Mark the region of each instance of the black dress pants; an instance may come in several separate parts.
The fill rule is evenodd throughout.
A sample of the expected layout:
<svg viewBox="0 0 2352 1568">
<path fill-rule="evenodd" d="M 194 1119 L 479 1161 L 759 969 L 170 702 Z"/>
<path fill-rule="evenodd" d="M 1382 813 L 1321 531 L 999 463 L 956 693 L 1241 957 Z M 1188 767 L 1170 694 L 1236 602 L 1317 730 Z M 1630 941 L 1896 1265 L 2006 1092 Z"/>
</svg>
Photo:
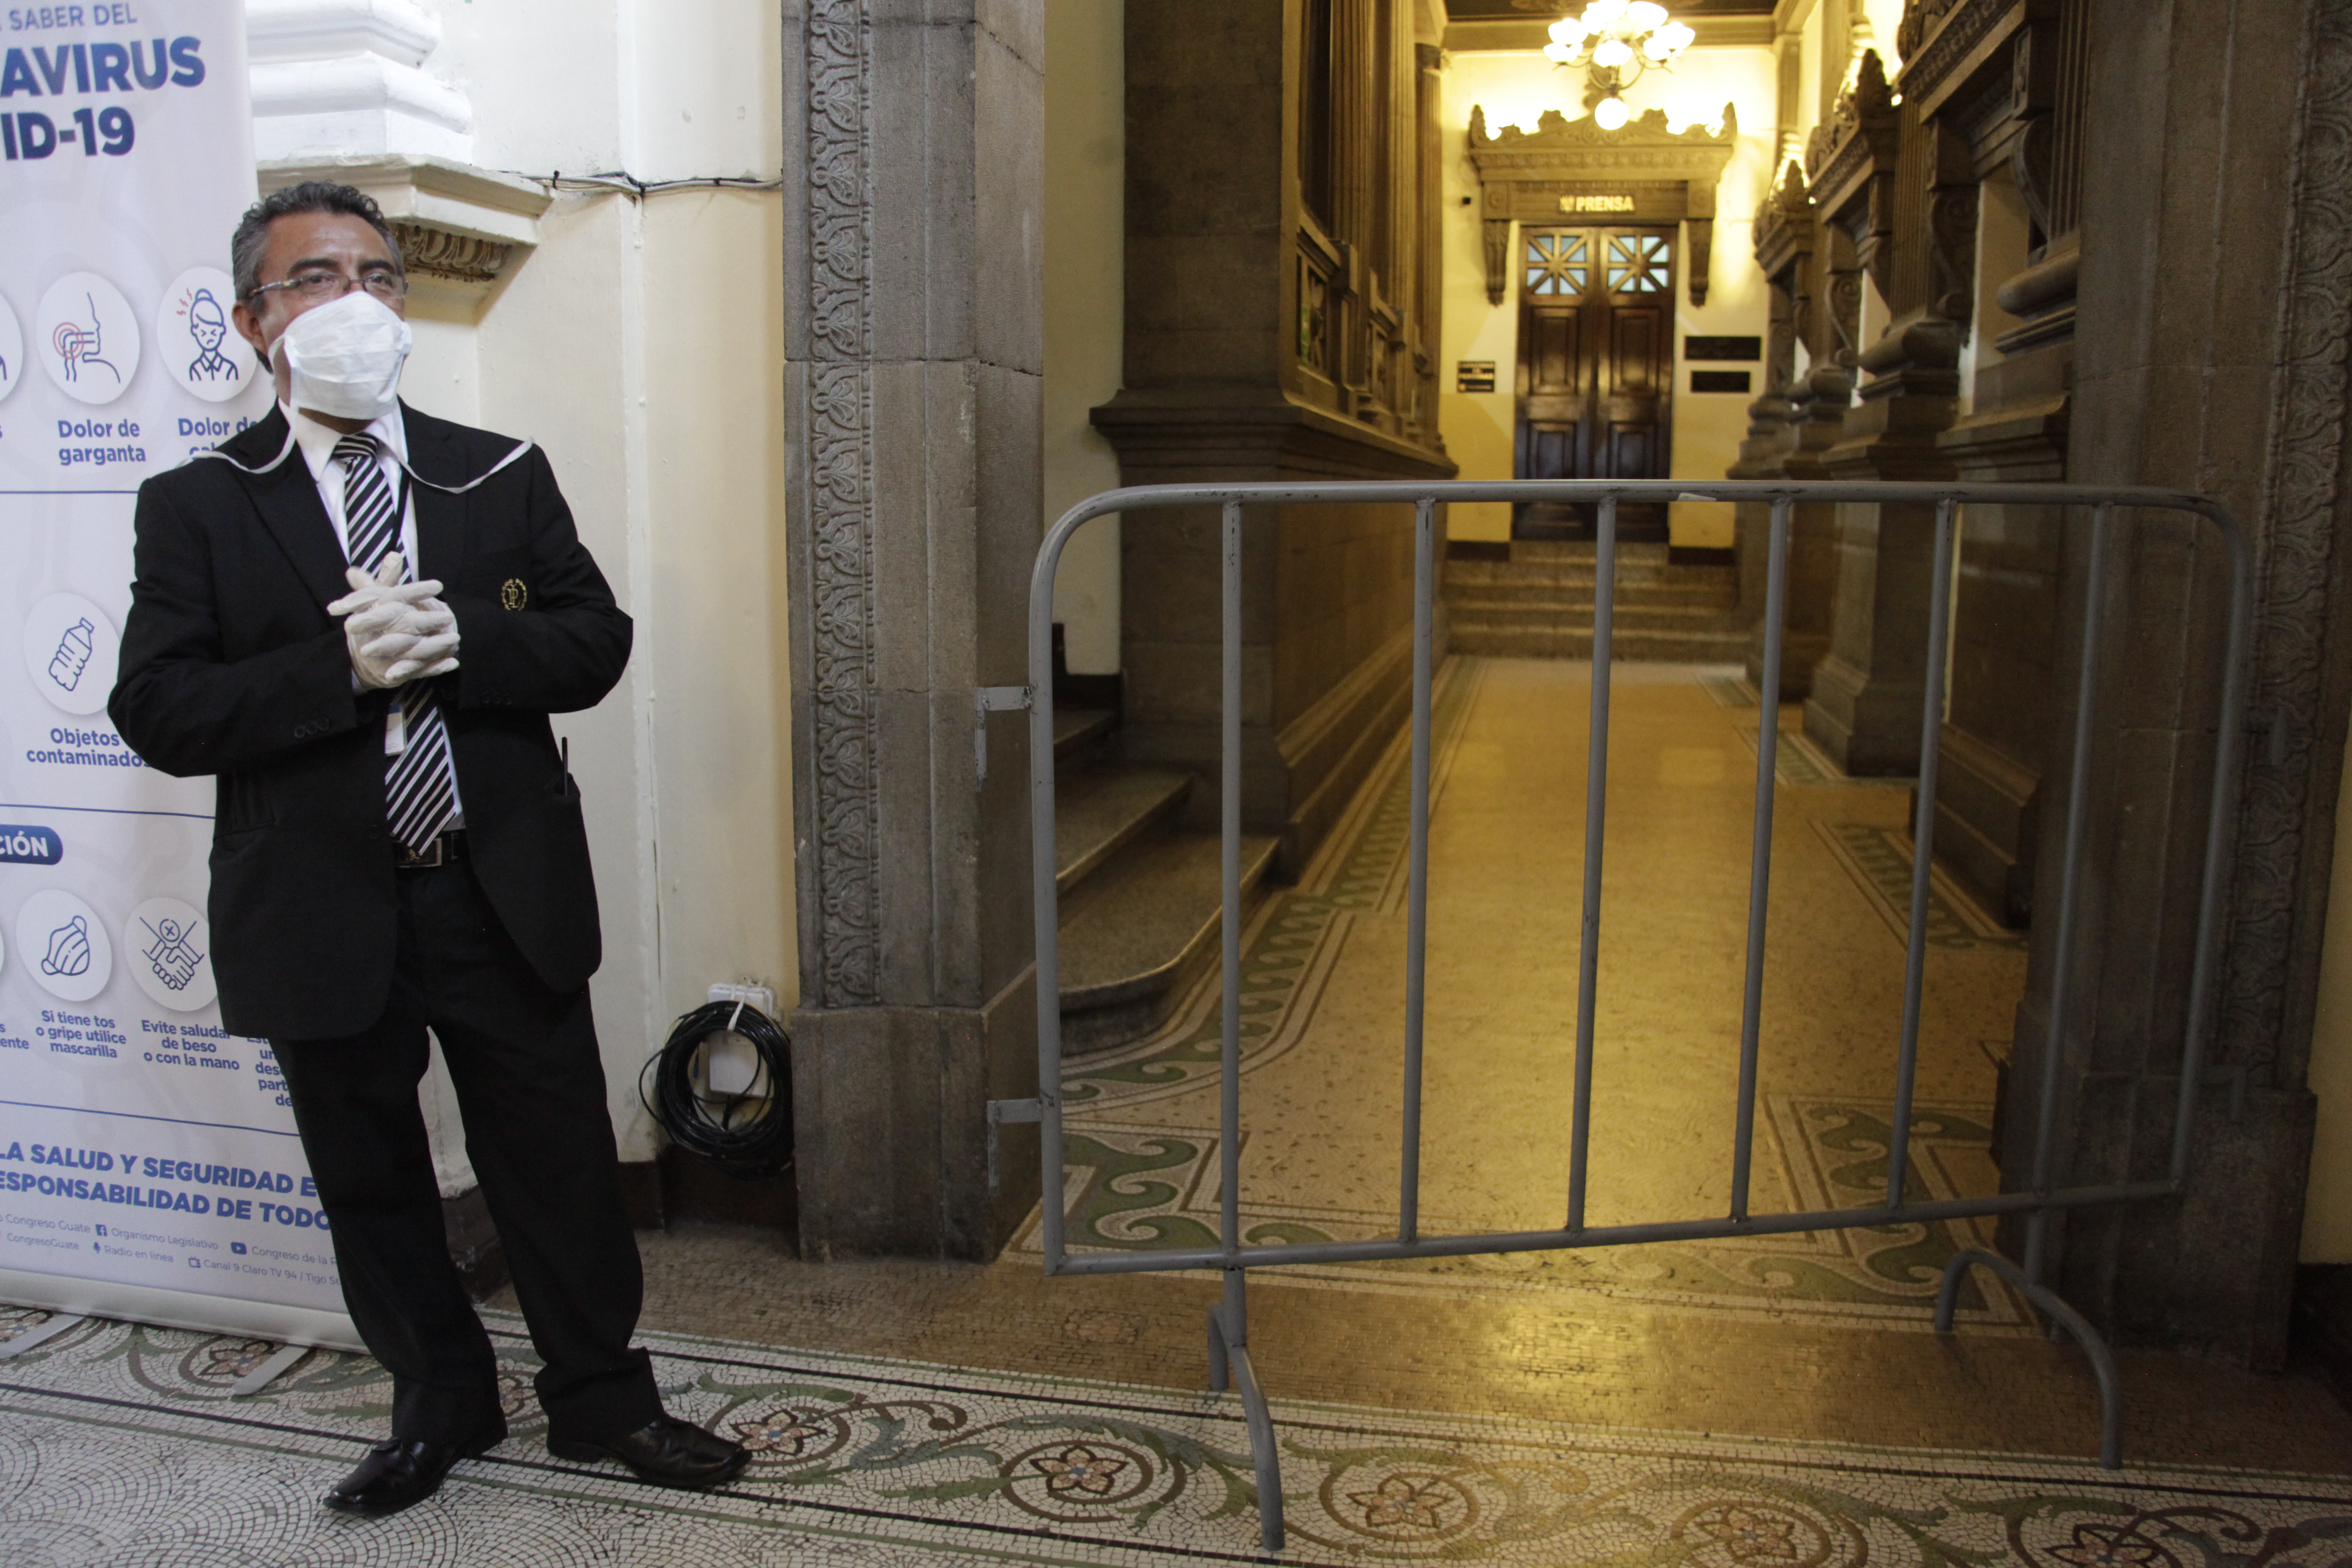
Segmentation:
<svg viewBox="0 0 2352 1568">
<path fill-rule="evenodd" d="M 494 1352 L 447 1254 L 441 1204 L 417 1091 L 428 1061 L 427 1026 L 440 1041 L 459 1103 L 470 1159 L 500 1238 L 532 1340 L 545 1364 L 535 1381 L 552 1439 L 598 1441 L 636 1429 L 662 1414 L 646 1352 L 629 1345 L 643 1298 L 641 1264 L 625 1212 L 587 989 L 562 995 L 542 984 L 502 928 L 466 861 L 398 873 L 401 902 L 395 980 L 384 1016 L 369 1030 L 341 1039 L 272 1040 L 336 1250 L 345 1300 L 364 1343 L 394 1375 L 394 1436 L 457 1443 L 495 1426 L 500 1411 Z"/>
</svg>

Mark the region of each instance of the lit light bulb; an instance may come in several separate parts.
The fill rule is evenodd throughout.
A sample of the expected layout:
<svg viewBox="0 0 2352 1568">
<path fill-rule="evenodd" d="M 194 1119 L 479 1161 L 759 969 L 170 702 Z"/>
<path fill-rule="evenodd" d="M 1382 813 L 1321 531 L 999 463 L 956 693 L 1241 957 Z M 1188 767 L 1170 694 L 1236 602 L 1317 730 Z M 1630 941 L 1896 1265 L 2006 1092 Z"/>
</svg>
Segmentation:
<svg viewBox="0 0 2352 1568">
<path fill-rule="evenodd" d="M 1653 0 L 1633 0 L 1626 9 L 1624 20 L 1633 27 L 1643 30 L 1654 29 L 1664 25 L 1668 19 L 1668 14 L 1664 6 Z"/>
<path fill-rule="evenodd" d="M 1554 41 L 1571 47 L 1581 41 L 1587 30 L 1581 22 L 1574 18 L 1564 17 L 1551 25 L 1549 31 L 1549 37 Z"/>
<path fill-rule="evenodd" d="M 1581 52 L 1580 48 L 1558 41 L 1554 41 L 1546 45 L 1542 53 L 1556 64 L 1564 66 L 1574 63 Z"/>
<path fill-rule="evenodd" d="M 1613 95 L 1602 100 L 1593 110 L 1593 119 L 1602 130 L 1612 132 L 1622 128 L 1630 118 L 1630 110 L 1622 100 Z"/>
<path fill-rule="evenodd" d="M 1603 41 L 1594 48 L 1592 58 L 1594 65 L 1605 68 L 1617 68 L 1627 63 L 1633 57 L 1633 48 L 1621 38 L 1612 37 Z"/>
<path fill-rule="evenodd" d="M 1665 45 L 1667 54 L 1656 58 L 1664 59 L 1678 54 L 1691 46 L 1696 37 L 1693 28 L 1680 22 L 1669 22 L 1654 35 L 1654 39 Z"/>
<path fill-rule="evenodd" d="M 1640 47 L 1641 52 L 1650 62 L 1662 64 L 1666 62 L 1675 52 L 1659 33 L 1652 33 L 1643 37 Z"/>
<path fill-rule="evenodd" d="M 1581 21 L 1587 32 L 1597 31 L 1612 26 L 1622 19 L 1628 8 L 1629 0 L 1591 0 L 1582 13 Z"/>
</svg>

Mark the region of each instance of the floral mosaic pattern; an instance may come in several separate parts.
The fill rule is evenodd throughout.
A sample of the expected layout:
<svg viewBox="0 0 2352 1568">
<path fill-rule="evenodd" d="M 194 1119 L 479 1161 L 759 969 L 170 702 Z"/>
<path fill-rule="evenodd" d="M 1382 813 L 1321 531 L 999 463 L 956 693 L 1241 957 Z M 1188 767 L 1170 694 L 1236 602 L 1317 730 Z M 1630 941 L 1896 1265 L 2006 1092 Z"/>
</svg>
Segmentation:
<svg viewBox="0 0 2352 1568">
<path fill-rule="evenodd" d="M 11 1563 L 331 1564 L 731 1564 L 1163 1563 L 1259 1561 L 1247 1437 L 1234 1402 L 1144 1388 L 820 1355 L 672 1336 L 647 1336 L 670 1407 L 748 1443 L 755 1462 L 742 1480 L 709 1496 L 664 1492 L 605 1469 L 551 1461 L 532 1404 L 506 1444 L 458 1469 L 438 1498 L 393 1520 L 360 1523 L 324 1513 L 315 1496 L 383 1426 L 389 1384 L 368 1358 L 315 1352 L 257 1397 L 232 1401 L 222 1380 L 255 1342 L 93 1321 L 0 1365 L 0 1560 Z M 1857 1568 L 1861 1563 L 2324 1567 L 2352 1553 L 2352 1479 L 2136 1468 L 2118 1476 L 2072 1464 L 1788 1443 L 1733 1443 L 1289 1403 L 1281 1426 L 1291 1562 L 1330 1563 L 1437 1561 L 1657 1568 Z M 490 1318 L 510 1377 L 527 1380 L 531 1356 L 516 1320 Z"/>
<path fill-rule="evenodd" d="M 1286 1268 L 1286 1279 L 1365 1280 L 1446 1292 L 1484 1286 L 1592 1289 L 1628 1300 L 1806 1312 L 1846 1321 L 1861 1315 L 1923 1330 L 1946 1263 L 1961 1248 L 1985 1244 L 1976 1221 L 1940 1221 L 1722 1241 Z M 1075 1177 L 1066 1234 L 1074 1250 L 1213 1247 L 1218 1240 L 1217 1131 L 1089 1124 L 1067 1133 L 1067 1163 Z M 1892 1105 L 1766 1097 L 1763 1109 L 1794 1204 L 1811 1210 L 1860 1206 L 1884 1197 Z M 1908 1193 L 1914 1200 L 1960 1196 L 1990 1175 L 1975 1169 L 1990 1140 L 1989 1107 L 1922 1105 L 1914 1107 Z M 1253 1203 L 1244 1209 L 1244 1240 L 1252 1245 L 1369 1239 L 1392 1233 L 1391 1213 Z M 1974 1273 L 1963 1280 L 1960 1316 L 1969 1322 L 2022 1327 L 2028 1320 L 2006 1289 Z M 1471 1218 L 1432 1214 L 1424 1221 L 1433 1233 L 1482 1229 Z M 1033 1225 L 1014 1245 L 1033 1254 L 1041 1248 Z"/>
<path fill-rule="evenodd" d="M 1915 859 L 1909 833 L 1904 828 L 1864 823 L 1815 823 L 1816 832 L 1900 942 L 1907 942 Z M 1926 941 L 1930 948 L 1948 950 L 1990 948 L 2024 951 L 2028 933 L 2003 928 L 1956 886 L 1938 866 L 1931 867 Z"/>
</svg>

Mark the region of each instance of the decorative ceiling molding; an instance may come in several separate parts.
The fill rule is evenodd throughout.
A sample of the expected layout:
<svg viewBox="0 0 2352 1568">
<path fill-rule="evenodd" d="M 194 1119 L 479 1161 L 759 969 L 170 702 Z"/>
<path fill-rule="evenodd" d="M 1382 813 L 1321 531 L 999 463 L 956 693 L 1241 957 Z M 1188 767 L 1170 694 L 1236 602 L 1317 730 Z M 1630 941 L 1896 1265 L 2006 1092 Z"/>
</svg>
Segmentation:
<svg viewBox="0 0 2352 1568">
<path fill-rule="evenodd" d="M 1736 149 L 1738 130 L 1736 105 L 1726 102 L 1719 133 L 1698 125 L 1673 132 L 1664 111 L 1653 108 L 1614 132 L 1603 130 L 1590 116 L 1570 121 L 1556 110 L 1546 110 L 1533 132 L 1511 125 L 1490 134 L 1480 105 L 1473 107 L 1468 147 L 1483 187 L 1489 303 L 1500 305 L 1507 288 L 1507 232 L 1520 205 L 1520 186 L 1562 184 L 1682 184 L 1681 210 L 1627 210 L 1627 221 L 1686 222 L 1690 251 L 1685 274 L 1691 301 L 1703 305 L 1706 296 L 1717 186 Z"/>
<path fill-rule="evenodd" d="M 1444 35 L 1444 46 L 1448 53 L 1538 53 L 1549 40 L 1548 28 L 1566 2 L 1554 9 L 1554 15 L 1538 18 L 1460 18 L 1448 21 Z M 1692 27 L 1695 37 L 1692 47 L 1769 47 L 1774 41 L 1775 28 L 1769 15 L 1710 16 L 1675 12 L 1676 18 Z"/>
<path fill-rule="evenodd" d="M 1480 106 L 1474 106 L 1469 131 L 1469 151 L 1483 180 L 1518 179 L 1595 180 L 1620 174 L 1717 182 L 1735 151 L 1738 127 L 1736 105 L 1727 101 L 1719 134 L 1696 124 L 1675 133 L 1664 110 L 1652 108 L 1616 132 L 1603 131 L 1590 115 L 1570 121 L 1557 110 L 1545 110 L 1534 132 L 1510 125 L 1490 134 Z"/>
</svg>

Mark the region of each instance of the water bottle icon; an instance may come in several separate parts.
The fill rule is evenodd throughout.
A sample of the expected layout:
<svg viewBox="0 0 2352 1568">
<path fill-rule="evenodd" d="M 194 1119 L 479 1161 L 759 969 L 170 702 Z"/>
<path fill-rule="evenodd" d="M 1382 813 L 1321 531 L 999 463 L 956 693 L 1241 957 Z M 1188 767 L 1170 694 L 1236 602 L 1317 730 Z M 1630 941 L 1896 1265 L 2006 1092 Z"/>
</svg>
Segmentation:
<svg viewBox="0 0 2352 1568">
<path fill-rule="evenodd" d="M 64 632 L 47 667 L 48 677 L 64 690 L 74 691 L 86 670 L 94 651 L 94 626 L 87 616 L 79 619 Z"/>
</svg>

